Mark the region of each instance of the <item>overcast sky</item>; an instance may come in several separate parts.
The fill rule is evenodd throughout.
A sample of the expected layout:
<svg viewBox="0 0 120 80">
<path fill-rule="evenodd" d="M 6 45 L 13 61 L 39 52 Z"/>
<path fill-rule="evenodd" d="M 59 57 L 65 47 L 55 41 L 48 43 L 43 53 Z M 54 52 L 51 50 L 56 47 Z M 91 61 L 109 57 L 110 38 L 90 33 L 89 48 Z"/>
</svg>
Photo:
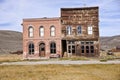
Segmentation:
<svg viewBox="0 0 120 80">
<path fill-rule="evenodd" d="M 84 7 L 85 5 L 89 7 L 90 6 L 99 6 L 99 19 L 100 21 L 99 26 L 100 32 L 100 36 L 109 36 L 120 35 L 120 0 L 0 0 L 0 30 L 11 30 L 18 31 L 22 32 L 22 25 L 21 27 L 22 19 L 25 18 L 33 18 L 50 17 L 60 17 L 60 8 L 63 8 L 68 7 L 66 8 L 73 7 Z"/>
</svg>

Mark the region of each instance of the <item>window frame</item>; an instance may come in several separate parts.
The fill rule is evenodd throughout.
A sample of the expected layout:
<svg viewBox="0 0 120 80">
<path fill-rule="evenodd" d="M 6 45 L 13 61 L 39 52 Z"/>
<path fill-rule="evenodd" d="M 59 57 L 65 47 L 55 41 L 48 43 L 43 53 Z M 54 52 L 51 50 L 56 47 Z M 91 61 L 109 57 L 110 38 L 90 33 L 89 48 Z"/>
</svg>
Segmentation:
<svg viewBox="0 0 120 80">
<path fill-rule="evenodd" d="M 40 26 L 39 31 L 39 35 L 40 37 L 44 37 L 44 35 L 45 29 L 44 31 L 44 26 Z M 43 31 L 40 30 L 43 28 Z"/>
<path fill-rule="evenodd" d="M 93 26 L 88 26 L 88 34 L 91 35 L 93 34 Z"/>
<path fill-rule="evenodd" d="M 90 52 L 93 53 L 94 53 L 94 46 L 92 44 L 90 47 Z"/>
<path fill-rule="evenodd" d="M 50 45 L 50 54 L 56 54 L 56 43 L 55 42 L 51 42 Z"/>
<path fill-rule="evenodd" d="M 35 51 L 35 48 L 34 43 L 29 43 L 28 47 L 28 51 L 29 55 L 33 55 Z"/>
<path fill-rule="evenodd" d="M 86 45 L 86 54 L 89 54 L 90 53 L 90 49 L 89 45 Z"/>
<path fill-rule="evenodd" d="M 55 34 L 56 31 L 55 26 L 51 26 L 50 29 L 50 36 L 53 37 L 57 34 Z M 52 29 L 53 27 L 53 31 Z"/>
<path fill-rule="evenodd" d="M 85 46 L 83 45 L 81 45 L 81 53 L 84 54 L 85 52 Z"/>
<path fill-rule="evenodd" d="M 82 33 L 82 28 L 80 24 L 78 27 L 77 25 L 77 35 L 81 35 Z M 79 28 L 80 28 L 80 29 L 79 30 Z M 80 32 L 79 33 L 79 31 L 80 31 Z"/>
<path fill-rule="evenodd" d="M 28 31 L 28 37 L 30 38 L 34 37 L 34 28 L 31 26 L 29 26 Z M 32 31 L 29 30 L 32 29 Z M 31 36 L 31 34 L 32 34 L 32 35 Z"/>
<path fill-rule="evenodd" d="M 66 29 L 66 33 L 67 35 L 71 35 L 72 33 L 72 26 L 67 26 Z"/>
</svg>

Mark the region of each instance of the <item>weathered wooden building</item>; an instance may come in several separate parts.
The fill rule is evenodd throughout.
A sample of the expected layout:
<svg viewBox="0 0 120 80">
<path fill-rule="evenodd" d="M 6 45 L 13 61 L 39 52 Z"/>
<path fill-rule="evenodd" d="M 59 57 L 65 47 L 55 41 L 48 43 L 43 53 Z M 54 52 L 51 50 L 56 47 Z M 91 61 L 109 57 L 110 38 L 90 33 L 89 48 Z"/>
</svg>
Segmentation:
<svg viewBox="0 0 120 80">
<path fill-rule="evenodd" d="M 23 19 L 23 24 L 22 22 L 23 30 L 23 56 L 24 58 L 35 57 L 47 57 L 47 58 L 56 56 L 57 55 L 62 56 L 66 53 L 68 57 L 73 55 L 74 56 L 99 56 L 99 8 L 97 7 L 83 7 L 81 8 L 61 8 L 61 17 L 55 18 L 46 18 L 48 17 L 41 18 L 27 19 Z"/>
<path fill-rule="evenodd" d="M 61 34 L 62 40 L 62 52 L 64 53 L 65 51 L 70 54 L 72 55 L 87 56 L 99 56 L 99 10 L 98 12 L 99 8 L 97 7 L 85 7 L 83 8 L 61 8 L 61 22 L 62 30 L 61 28 L 62 36 Z"/>
</svg>

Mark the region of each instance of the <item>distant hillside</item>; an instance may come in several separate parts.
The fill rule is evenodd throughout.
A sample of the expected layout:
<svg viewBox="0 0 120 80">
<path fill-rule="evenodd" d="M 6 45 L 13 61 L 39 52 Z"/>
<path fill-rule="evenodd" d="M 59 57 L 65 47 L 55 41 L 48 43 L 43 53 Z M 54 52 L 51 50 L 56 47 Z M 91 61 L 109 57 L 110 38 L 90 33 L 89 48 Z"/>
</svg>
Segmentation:
<svg viewBox="0 0 120 80">
<path fill-rule="evenodd" d="M 22 33 L 21 32 L 11 31 L 4 30 L 0 30 L 0 54 L 5 53 L 3 54 L 17 51 L 22 50 Z"/>
<path fill-rule="evenodd" d="M 4 30 L 0 30 L 0 54 L 4 53 L 4 54 L 17 51 L 22 50 L 22 33 L 21 32 L 11 31 Z M 116 36 L 108 37 L 101 37 L 100 39 L 101 49 L 105 49 L 104 50 L 113 48 L 119 45 L 120 47 L 120 35 Z"/>
<path fill-rule="evenodd" d="M 120 46 L 120 35 L 116 35 L 118 36 L 106 37 L 101 37 L 100 39 L 101 49 L 105 49 L 103 50 L 114 48 L 117 46 Z"/>
</svg>

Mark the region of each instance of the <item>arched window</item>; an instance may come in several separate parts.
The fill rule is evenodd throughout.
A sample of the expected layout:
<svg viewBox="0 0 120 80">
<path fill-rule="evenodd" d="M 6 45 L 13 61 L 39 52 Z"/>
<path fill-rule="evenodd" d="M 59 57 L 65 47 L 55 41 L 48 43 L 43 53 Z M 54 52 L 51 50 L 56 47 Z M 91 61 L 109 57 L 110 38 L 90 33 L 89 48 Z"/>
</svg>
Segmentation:
<svg viewBox="0 0 120 80">
<path fill-rule="evenodd" d="M 88 26 L 88 34 L 92 34 L 93 33 L 92 26 Z"/>
<path fill-rule="evenodd" d="M 50 30 L 50 34 L 51 36 L 55 36 L 55 27 L 53 26 L 51 26 Z"/>
<path fill-rule="evenodd" d="M 77 29 L 77 33 L 78 35 L 82 33 L 82 29 L 81 26 L 78 26 Z"/>
<path fill-rule="evenodd" d="M 67 31 L 67 35 L 71 35 L 72 33 L 72 27 L 71 26 L 67 26 L 66 33 Z"/>
<path fill-rule="evenodd" d="M 32 43 L 30 43 L 28 47 L 30 48 L 28 48 L 29 50 L 29 54 L 31 54 L 29 55 L 34 54 L 34 44 Z"/>
<path fill-rule="evenodd" d="M 29 37 L 33 37 L 33 28 L 34 27 L 30 26 L 28 31 Z"/>
<path fill-rule="evenodd" d="M 44 27 L 42 25 L 40 28 L 39 34 L 40 33 L 39 35 L 42 37 L 44 36 Z"/>
<path fill-rule="evenodd" d="M 51 54 L 55 54 L 56 52 L 56 43 L 55 42 L 51 42 L 50 45 L 50 52 Z"/>
</svg>

